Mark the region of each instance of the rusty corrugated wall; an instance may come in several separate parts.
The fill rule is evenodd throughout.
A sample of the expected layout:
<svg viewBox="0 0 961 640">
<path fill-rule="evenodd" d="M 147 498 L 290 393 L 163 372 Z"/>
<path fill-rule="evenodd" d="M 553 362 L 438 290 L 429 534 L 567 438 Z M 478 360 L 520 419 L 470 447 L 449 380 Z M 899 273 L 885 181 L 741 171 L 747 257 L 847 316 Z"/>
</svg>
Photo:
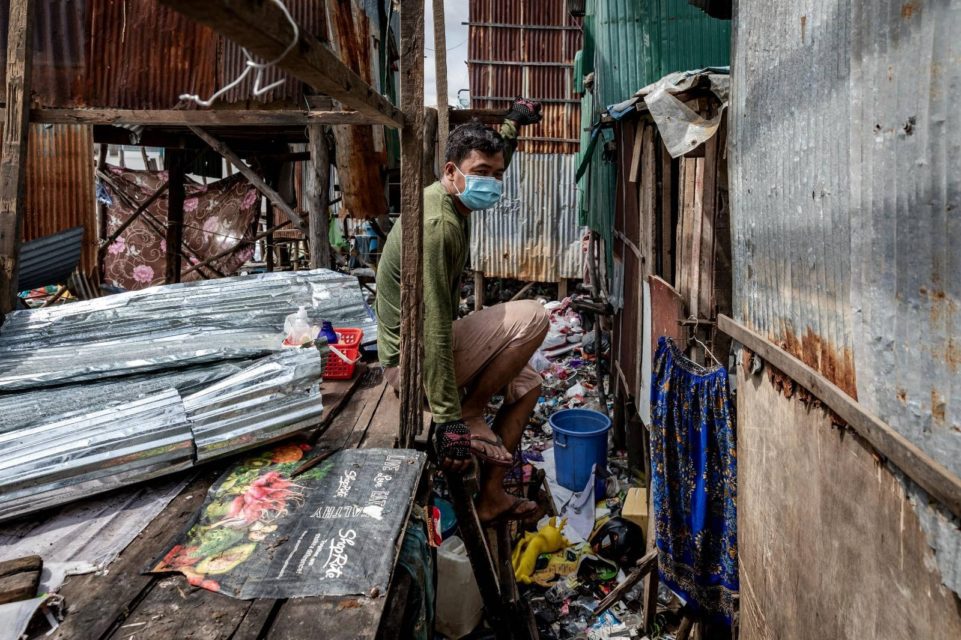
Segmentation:
<svg viewBox="0 0 961 640">
<path fill-rule="evenodd" d="M 574 153 L 578 149 L 580 133 L 580 100 L 574 95 L 573 57 L 582 44 L 580 25 L 567 13 L 565 0 L 547 0 L 535 3 L 511 2 L 504 0 L 471 0 L 469 10 L 469 67 L 472 104 L 473 108 L 507 110 L 516 96 L 520 95 L 542 101 L 544 118 L 541 123 L 522 132 L 518 150 L 535 153 Z"/>
<path fill-rule="evenodd" d="M 908 2 L 743 0 L 737 6 L 730 135 L 736 319 L 783 346 L 857 398 L 859 402 L 955 474 L 961 475 L 961 218 L 961 114 L 956 107 L 961 101 L 961 12 L 956 2 L 913 0 Z M 914 506 L 944 584 L 961 594 L 961 527 L 912 483 L 903 487 Z M 785 488 L 787 501 L 830 488 L 834 478 L 801 478 Z M 763 443 L 763 456 L 793 456 L 789 442 L 779 449 Z M 855 637 L 877 636 L 879 629 L 850 627 L 844 628 Z M 792 634 L 784 629 L 758 630 L 746 638 Z M 905 571 L 893 557 L 885 580 Z M 757 435 L 742 431 L 745 445 L 761 446 Z M 828 504 L 842 519 L 843 498 Z M 798 570 L 818 573 L 822 567 L 808 565 Z"/>
<path fill-rule="evenodd" d="M 89 107 L 142 109 L 168 109 L 176 107 L 182 93 L 193 93 L 205 98 L 230 81 L 242 70 L 244 58 L 234 43 L 152 0 L 34 0 L 33 5 L 33 75 L 32 90 L 35 102 L 41 106 L 62 108 Z M 252 96 L 248 82 L 226 94 L 220 103 L 226 105 L 305 107 L 303 83 L 289 79 L 282 86 L 258 98 Z M 288 0 L 286 4 L 301 25 L 323 40 L 328 40 L 325 3 L 314 0 Z M 5 72 L 8 0 L 0 0 L 0 79 Z M 280 72 L 267 69 L 262 86 L 281 78 Z M 0 95 L 4 88 L 0 81 Z"/>
<path fill-rule="evenodd" d="M 30 128 L 25 190 L 25 213 L 22 240 L 28 241 L 81 225 L 85 229 L 80 269 L 89 274 L 95 266 L 98 239 L 94 179 L 94 154 L 91 127 L 76 125 L 44 125 L 32 124 Z"/>
<path fill-rule="evenodd" d="M 582 278 L 581 228 L 577 224 L 574 173 L 574 156 L 570 154 L 538 154 L 517 152 L 504 177 L 504 196 L 494 208 L 472 214 L 471 224 L 471 256 L 473 269 L 485 272 L 485 276 L 514 278 L 526 281 L 551 282 L 564 278 Z"/>
</svg>

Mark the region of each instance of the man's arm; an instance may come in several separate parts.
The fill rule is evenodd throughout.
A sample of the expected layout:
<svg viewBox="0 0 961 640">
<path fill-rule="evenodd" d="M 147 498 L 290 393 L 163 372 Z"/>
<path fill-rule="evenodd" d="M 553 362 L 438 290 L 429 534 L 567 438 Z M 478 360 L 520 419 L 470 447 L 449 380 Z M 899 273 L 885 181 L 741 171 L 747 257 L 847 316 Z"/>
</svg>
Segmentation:
<svg viewBox="0 0 961 640">
<path fill-rule="evenodd" d="M 532 125 L 542 120 L 541 103 L 518 97 L 508 112 L 499 132 L 506 142 L 504 152 L 505 168 L 510 165 L 512 157 L 517 145 L 517 137 L 521 126 Z"/>
<path fill-rule="evenodd" d="M 453 333 L 452 320 L 456 312 L 451 306 L 451 265 L 463 243 L 456 229 L 444 221 L 433 221 L 434 228 L 429 230 L 425 228 L 423 253 L 424 257 L 424 346 L 425 350 L 423 367 L 425 392 L 435 423 L 453 422 L 461 419 L 460 395 L 455 376 L 453 350 Z"/>
</svg>

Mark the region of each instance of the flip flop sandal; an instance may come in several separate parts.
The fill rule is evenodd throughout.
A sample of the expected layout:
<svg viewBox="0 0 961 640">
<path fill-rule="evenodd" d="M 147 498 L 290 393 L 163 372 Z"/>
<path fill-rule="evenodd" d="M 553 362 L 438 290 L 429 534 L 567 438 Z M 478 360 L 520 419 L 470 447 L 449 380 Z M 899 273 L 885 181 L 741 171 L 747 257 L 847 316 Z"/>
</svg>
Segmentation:
<svg viewBox="0 0 961 640">
<path fill-rule="evenodd" d="M 536 503 L 534 503 L 534 508 L 526 510 L 519 511 L 519 507 L 526 502 L 535 502 L 525 498 L 517 497 L 508 509 L 489 520 L 482 520 L 481 524 L 485 526 L 494 525 L 514 521 L 526 521 L 536 514 L 540 510 Z"/>
<path fill-rule="evenodd" d="M 472 453 L 470 446 L 471 435 L 467 426 L 462 423 L 452 423 L 444 425 L 434 425 L 434 450 L 439 463 L 445 458 L 456 461 L 470 460 Z"/>
<path fill-rule="evenodd" d="M 513 456 L 508 460 L 493 457 L 472 447 L 470 451 L 473 455 L 487 462 L 496 466 L 511 467 L 513 464 Z M 496 434 L 492 433 L 493 438 L 489 438 L 485 436 L 469 435 L 469 442 L 475 441 L 496 447 L 506 448 L 501 437 Z"/>
</svg>

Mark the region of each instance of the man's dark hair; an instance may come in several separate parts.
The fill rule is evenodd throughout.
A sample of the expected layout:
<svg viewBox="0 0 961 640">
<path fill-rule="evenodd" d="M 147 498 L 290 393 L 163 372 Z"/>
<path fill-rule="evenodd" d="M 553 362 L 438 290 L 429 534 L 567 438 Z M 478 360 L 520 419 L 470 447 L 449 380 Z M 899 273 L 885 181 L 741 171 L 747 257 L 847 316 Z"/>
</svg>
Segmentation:
<svg viewBox="0 0 961 640">
<path fill-rule="evenodd" d="M 471 151 L 476 150 L 486 155 L 493 155 L 505 150 L 505 142 L 502 136 L 497 132 L 478 121 L 474 120 L 456 127 L 449 135 L 445 157 L 445 161 L 458 164 L 469 155 Z"/>
</svg>

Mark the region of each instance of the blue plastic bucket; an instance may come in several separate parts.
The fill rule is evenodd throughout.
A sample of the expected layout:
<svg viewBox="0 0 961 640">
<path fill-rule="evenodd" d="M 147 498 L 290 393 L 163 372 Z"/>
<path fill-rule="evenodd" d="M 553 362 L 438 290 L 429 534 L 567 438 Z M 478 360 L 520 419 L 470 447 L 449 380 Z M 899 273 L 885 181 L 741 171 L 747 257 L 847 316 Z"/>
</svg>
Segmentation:
<svg viewBox="0 0 961 640">
<path fill-rule="evenodd" d="M 587 409 L 565 409 L 554 414 L 548 419 L 553 431 L 554 451 L 557 479 L 560 485 L 573 491 L 582 491 L 589 480 L 592 466 L 596 465 L 595 496 L 604 497 L 608 444 L 607 434 L 612 425 L 610 419 L 601 412 Z"/>
</svg>

